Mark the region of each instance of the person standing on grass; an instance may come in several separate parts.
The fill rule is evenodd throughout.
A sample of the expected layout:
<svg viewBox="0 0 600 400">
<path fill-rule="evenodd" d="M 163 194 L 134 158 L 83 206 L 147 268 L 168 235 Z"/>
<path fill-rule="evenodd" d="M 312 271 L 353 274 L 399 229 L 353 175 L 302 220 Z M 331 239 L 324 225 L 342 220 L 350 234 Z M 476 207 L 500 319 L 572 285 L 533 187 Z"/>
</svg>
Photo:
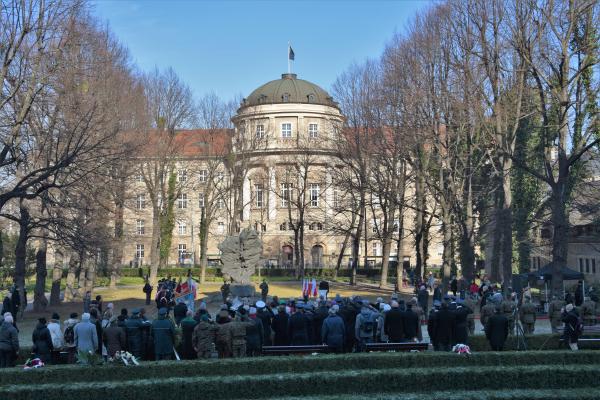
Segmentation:
<svg viewBox="0 0 600 400">
<path fill-rule="evenodd" d="M 50 322 L 47 326 L 51 336 L 53 346 L 55 350 L 61 349 L 64 345 L 64 339 L 62 331 L 60 325 L 60 317 L 57 313 L 53 313 Z"/>
<path fill-rule="evenodd" d="M 51 354 L 54 349 L 50 332 L 47 327 L 47 323 L 46 319 L 42 317 L 38 319 L 38 323 L 34 330 L 32 334 L 32 341 L 33 345 L 32 349 L 35 357 L 40 358 L 43 363 L 46 364 L 50 363 L 51 359 Z"/>
<path fill-rule="evenodd" d="M 146 276 L 145 284 L 143 288 L 143 293 L 145 293 L 145 298 L 146 296 L 145 304 L 150 306 L 151 296 L 153 288 L 150 284 L 147 277 Z"/>
<path fill-rule="evenodd" d="M 487 321 L 485 328 L 486 336 L 493 351 L 503 351 L 504 345 L 509 333 L 509 321 L 507 317 L 503 315 L 502 310 L 499 304 L 496 304 L 495 313 Z"/>
<path fill-rule="evenodd" d="M 319 294 L 319 295 L 323 300 L 327 300 L 328 295 L 329 291 L 330 288 L 329 283 L 327 280 L 323 279 L 319 284 L 318 290 Z"/>
<path fill-rule="evenodd" d="M 13 324 L 14 320 L 11 314 L 4 315 L 4 320 L 0 326 L 0 368 L 4 368 L 13 367 L 19 351 L 19 345 L 18 332 Z"/>
<path fill-rule="evenodd" d="M 261 291 L 261 298 L 264 303 L 265 301 L 266 303 L 269 290 L 269 286 L 265 278 L 263 280 L 259 287 Z"/>
<path fill-rule="evenodd" d="M 98 333 L 96 327 L 96 325 L 90 322 L 90 313 L 83 313 L 82 316 L 81 322 L 77 323 L 74 328 L 74 339 L 75 347 L 78 352 L 93 353 L 97 351 L 99 343 L 98 342 Z"/>
<path fill-rule="evenodd" d="M 211 354 L 214 346 L 215 346 L 216 332 L 218 328 L 217 326 L 209 321 L 208 315 L 205 314 L 200 316 L 200 321 L 194 329 L 192 337 L 192 344 L 198 359 L 206 359 L 211 358 Z"/>
<path fill-rule="evenodd" d="M 175 332 L 175 327 L 169 318 L 167 318 L 167 308 L 161 308 L 158 313 L 158 318 L 152 322 L 152 335 L 154 342 L 155 361 L 172 359 L 173 355 Z"/>
<path fill-rule="evenodd" d="M 562 316 L 561 320 L 565 325 L 564 332 L 564 336 L 568 343 L 570 348 L 575 351 L 578 350 L 578 340 L 583 332 L 583 323 L 577 310 L 572 304 L 567 304 L 562 311 Z"/>
</svg>

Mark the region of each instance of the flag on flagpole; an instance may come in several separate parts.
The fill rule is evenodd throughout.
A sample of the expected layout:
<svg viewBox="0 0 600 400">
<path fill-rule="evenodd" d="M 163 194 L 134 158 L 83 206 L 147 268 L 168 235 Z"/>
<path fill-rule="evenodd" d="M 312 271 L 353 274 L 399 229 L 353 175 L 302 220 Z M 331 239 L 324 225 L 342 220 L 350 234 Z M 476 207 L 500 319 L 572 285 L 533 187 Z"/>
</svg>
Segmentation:
<svg viewBox="0 0 600 400">
<path fill-rule="evenodd" d="M 308 287 L 307 286 L 307 280 L 305 279 L 303 279 L 302 286 L 302 295 L 304 296 L 307 292 Z"/>
<path fill-rule="evenodd" d="M 287 46 L 289 47 L 288 55 L 288 59 L 291 60 L 295 60 L 295 54 L 291 46 Z"/>
<path fill-rule="evenodd" d="M 312 282 L 309 277 L 307 280 L 307 286 L 308 286 L 306 295 L 304 296 L 310 297 L 312 293 Z"/>
<path fill-rule="evenodd" d="M 318 292 L 317 291 L 317 285 L 316 278 L 313 278 L 312 283 L 312 297 L 317 297 Z"/>
</svg>

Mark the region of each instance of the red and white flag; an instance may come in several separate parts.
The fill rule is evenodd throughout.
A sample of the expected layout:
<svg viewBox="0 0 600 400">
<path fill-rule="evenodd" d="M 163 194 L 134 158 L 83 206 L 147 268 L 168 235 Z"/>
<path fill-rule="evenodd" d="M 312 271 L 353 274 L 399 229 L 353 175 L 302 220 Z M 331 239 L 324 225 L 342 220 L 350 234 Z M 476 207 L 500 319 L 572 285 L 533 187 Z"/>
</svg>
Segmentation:
<svg viewBox="0 0 600 400">
<path fill-rule="evenodd" d="M 309 279 L 307 279 L 307 291 L 305 295 L 305 296 L 310 297 L 312 293 L 312 282 L 309 277 Z"/>
<path fill-rule="evenodd" d="M 308 290 L 308 284 L 307 279 L 303 279 L 302 288 L 302 295 L 305 296 L 307 294 Z"/>
<path fill-rule="evenodd" d="M 317 286 L 316 278 L 313 278 L 312 283 L 312 297 L 317 297 L 318 293 Z"/>
</svg>

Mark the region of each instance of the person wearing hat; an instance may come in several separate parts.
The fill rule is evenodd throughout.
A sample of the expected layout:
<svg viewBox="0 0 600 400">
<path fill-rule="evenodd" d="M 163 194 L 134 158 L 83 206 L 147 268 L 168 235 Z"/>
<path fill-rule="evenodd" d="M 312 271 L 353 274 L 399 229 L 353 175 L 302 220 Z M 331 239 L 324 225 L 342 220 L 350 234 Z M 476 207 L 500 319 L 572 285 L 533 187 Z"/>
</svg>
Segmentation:
<svg viewBox="0 0 600 400">
<path fill-rule="evenodd" d="M 158 318 L 152 322 L 152 334 L 154 345 L 155 360 L 159 361 L 172 359 L 174 351 L 175 327 L 171 320 L 167 318 L 167 308 L 161 308 L 158 312 Z"/>
<path fill-rule="evenodd" d="M 480 317 L 480 321 L 485 331 L 485 326 L 487 325 L 489 318 L 495 314 L 496 305 L 495 303 L 497 298 L 495 294 L 492 296 L 488 296 L 488 300 L 484 303 L 486 304 L 481 308 Z M 501 294 L 497 293 L 500 295 L 500 299 L 502 298 Z"/>
<path fill-rule="evenodd" d="M 502 312 L 509 321 L 509 333 L 510 335 L 514 334 L 514 328 L 515 324 L 514 313 L 517 307 L 516 297 L 516 293 L 511 293 L 511 296 L 501 301 L 500 305 L 501 305 Z"/>
<path fill-rule="evenodd" d="M 509 332 L 509 322 L 507 317 L 502 312 L 500 304 L 495 304 L 494 310 L 494 314 L 487 320 L 487 324 L 485 326 L 485 334 L 493 351 L 502 351 Z"/>
<path fill-rule="evenodd" d="M 56 351 L 60 349 L 64 346 L 64 339 L 60 324 L 60 316 L 55 312 L 54 312 L 47 326 L 51 336 L 53 347 Z"/>
<path fill-rule="evenodd" d="M 108 357 L 114 357 L 115 353 L 126 349 L 126 336 L 124 328 L 118 326 L 117 322 L 117 318 L 113 316 L 109 321 L 108 327 L 103 330 L 103 341 L 106 347 Z"/>
<path fill-rule="evenodd" d="M 261 291 L 261 298 L 264 303 L 265 301 L 266 303 L 269 290 L 269 286 L 265 278 L 263 280 L 259 287 Z"/>
<path fill-rule="evenodd" d="M 13 326 L 13 316 L 8 312 L 4 314 L 4 319 L 0 326 L 0 368 L 14 367 L 14 363 L 20 349 L 17 329 Z"/>
<path fill-rule="evenodd" d="M 90 322 L 90 313 L 83 313 L 82 315 L 81 322 L 77 323 L 74 328 L 74 339 L 75 345 L 77 352 L 83 352 L 87 353 L 90 352 L 95 353 L 98 348 L 98 336 L 95 324 Z"/>
<path fill-rule="evenodd" d="M 575 351 L 578 350 L 578 340 L 580 336 L 583 332 L 583 324 L 578 312 L 576 308 L 573 304 L 567 304 L 562 311 L 562 316 L 561 320 L 565 325 L 564 332 L 564 336 L 567 340 L 570 348 Z"/>
<path fill-rule="evenodd" d="M 215 343 L 219 358 L 227 358 L 231 357 L 232 353 L 232 336 L 231 332 L 230 325 L 232 319 L 230 314 L 226 305 L 225 304 L 225 309 L 222 308 L 217 315 L 216 319 L 217 327 L 215 341 Z"/>
<path fill-rule="evenodd" d="M 145 322 L 141 319 L 140 314 L 140 309 L 138 308 L 133 309 L 129 318 L 125 322 L 125 328 L 127 340 L 127 345 L 128 351 L 132 354 L 137 358 L 142 358 L 144 354 L 144 350 L 142 334 L 142 329 Z"/>
<path fill-rule="evenodd" d="M 272 345 L 272 320 L 274 317 L 274 313 L 270 308 L 266 306 L 265 302 L 260 300 L 256 302 L 257 313 L 257 317 L 261 320 L 263 328 L 263 345 L 268 346 Z"/>
<path fill-rule="evenodd" d="M 274 334 L 274 338 L 273 343 L 276 346 L 285 346 L 289 345 L 289 334 L 288 330 L 289 320 L 290 317 L 286 311 L 286 306 L 284 301 L 284 304 L 279 305 L 277 314 L 273 317 L 271 326 Z"/>
<path fill-rule="evenodd" d="M 417 294 L 417 298 L 419 305 L 423 311 L 423 315 L 427 315 L 429 298 L 429 293 L 426 288 L 425 285 L 422 285 L 419 290 Z"/>
<path fill-rule="evenodd" d="M 296 303 L 296 311 L 292 315 L 289 320 L 288 334 L 290 339 L 291 345 L 308 345 L 310 336 L 309 333 L 310 323 L 308 318 L 304 313 L 304 302 L 300 301 Z"/>
<path fill-rule="evenodd" d="M 453 311 L 449 309 L 449 304 L 446 302 L 442 302 L 439 310 L 436 315 L 435 324 L 433 325 L 432 334 L 433 342 L 438 344 L 436 351 L 450 351 L 454 340 L 455 333 L 456 317 Z"/>
<path fill-rule="evenodd" d="M 261 355 L 262 351 L 262 347 L 264 343 L 264 327 L 261 319 L 257 315 L 257 311 L 256 307 L 250 307 L 248 313 L 248 321 L 249 323 L 246 327 L 246 355 L 252 357 Z"/>
<path fill-rule="evenodd" d="M 181 331 L 181 359 L 194 359 L 198 356 L 193 346 L 193 332 L 198 322 L 194 319 L 193 311 L 188 310 L 184 319 L 182 319 L 180 323 Z"/>
<path fill-rule="evenodd" d="M 523 303 L 520 308 L 519 313 L 520 320 L 523 326 L 524 334 L 529 335 L 534 333 L 536 319 L 537 315 L 537 311 L 535 305 L 531 301 L 530 297 L 526 296 Z"/>
<path fill-rule="evenodd" d="M 212 352 L 215 347 L 216 334 L 218 327 L 210 321 L 207 314 L 200 315 L 200 322 L 195 327 L 192 336 L 192 345 L 197 354 L 197 358 L 202 359 L 211 358 Z"/>
<path fill-rule="evenodd" d="M 458 344 L 468 344 L 469 329 L 468 324 L 468 316 L 473 314 L 473 310 L 466 304 L 464 300 L 458 299 L 456 302 L 456 307 L 453 311 L 455 315 L 455 333 L 453 343 L 453 345 Z"/>
<path fill-rule="evenodd" d="M 346 330 L 343 319 L 337 314 L 340 306 L 334 305 L 328 310 L 328 315 L 323 322 L 321 330 L 321 342 L 325 345 L 329 346 L 330 350 L 336 353 L 342 353 L 345 340 L 345 334 Z"/>
<path fill-rule="evenodd" d="M 44 364 L 49 364 L 51 360 L 51 354 L 53 349 L 53 345 L 51 336 L 49 331 L 47 327 L 47 323 L 46 319 L 42 317 L 38 319 L 38 323 L 34 330 L 32 334 L 32 339 L 33 345 L 32 350 L 36 358 L 40 358 Z"/>
<path fill-rule="evenodd" d="M 418 341 L 421 336 L 421 331 L 420 318 L 418 314 L 413 310 L 413 304 L 416 304 L 416 300 L 414 303 L 411 300 L 406 306 L 406 310 L 404 311 L 402 316 L 403 318 L 404 334 L 405 340 L 414 341 Z"/>
</svg>

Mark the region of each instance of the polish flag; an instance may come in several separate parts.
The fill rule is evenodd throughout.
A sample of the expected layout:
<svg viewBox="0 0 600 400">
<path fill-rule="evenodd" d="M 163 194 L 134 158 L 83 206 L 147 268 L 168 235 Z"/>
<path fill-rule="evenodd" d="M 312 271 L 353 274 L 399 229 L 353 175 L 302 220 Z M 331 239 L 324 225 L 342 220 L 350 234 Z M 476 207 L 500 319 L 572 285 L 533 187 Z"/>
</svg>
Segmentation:
<svg viewBox="0 0 600 400">
<path fill-rule="evenodd" d="M 307 279 L 303 279 L 302 290 L 302 295 L 305 296 L 308 290 L 308 284 Z"/>
<path fill-rule="evenodd" d="M 317 289 L 317 285 L 316 278 L 313 278 L 312 283 L 312 297 L 317 297 L 318 293 Z"/>
<path fill-rule="evenodd" d="M 305 295 L 309 297 L 311 296 L 312 292 L 312 283 L 310 279 L 307 279 L 307 291 Z"/>
</svg>

